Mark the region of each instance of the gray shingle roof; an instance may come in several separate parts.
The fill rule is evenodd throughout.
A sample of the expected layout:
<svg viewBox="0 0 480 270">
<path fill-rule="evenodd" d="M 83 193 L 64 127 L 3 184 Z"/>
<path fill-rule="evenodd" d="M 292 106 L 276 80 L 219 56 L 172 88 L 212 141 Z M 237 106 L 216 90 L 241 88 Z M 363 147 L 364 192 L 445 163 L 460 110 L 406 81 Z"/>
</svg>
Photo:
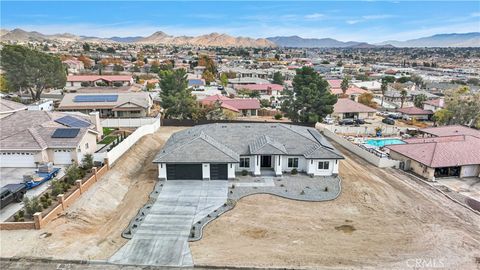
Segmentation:
<svg viewBox="0 0 480 270">
<path fill-rule="evenodd" d="M 217 124 L 199 125 L 173 134 L 153 161 L 159 163 L 187 163 L 210 162 L 238 162 L 240 155 L 265 154 L 275 154 L 304 156 L 308 158 L 344 159 L 342 155 L 314 128 L 274 123 L 230 123 L 226 124 L 218 123 Z"/>
</svg>

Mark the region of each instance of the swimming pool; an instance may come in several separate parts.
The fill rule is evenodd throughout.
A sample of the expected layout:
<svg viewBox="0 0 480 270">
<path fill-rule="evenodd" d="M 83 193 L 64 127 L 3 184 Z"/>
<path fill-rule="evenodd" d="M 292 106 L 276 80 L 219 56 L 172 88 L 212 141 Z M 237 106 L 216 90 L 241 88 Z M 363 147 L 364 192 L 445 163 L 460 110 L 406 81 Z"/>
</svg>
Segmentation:
<svg viewBox="0 0 480 270">
<path fill-rule="evenodd" d="M 371 139 L 366 141 L 366 144 L 373 145 L 371 146 L 383 147 L 387 145 L 400 144 L 404 144 L 406 143 L 401 140 L 397 139 Z"/>
</svg>

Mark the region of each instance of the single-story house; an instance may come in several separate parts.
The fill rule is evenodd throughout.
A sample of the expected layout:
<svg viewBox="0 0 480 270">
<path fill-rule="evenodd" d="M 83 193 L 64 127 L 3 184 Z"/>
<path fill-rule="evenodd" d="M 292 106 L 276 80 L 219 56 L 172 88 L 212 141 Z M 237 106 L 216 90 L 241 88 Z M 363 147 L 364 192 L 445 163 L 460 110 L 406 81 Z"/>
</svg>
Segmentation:
<svg viewBox="0 0 480 270">
<path fill-rule="evenodd" d="M 276 97 L 281 96 L 281 92 L 284 90 L 284 86 L 277 84 L 245 84 L 243 85 L 238 85 L 236 86 L 236 90 L 241 90 L 254 91 L 259 92 L 261 96 L 274 97 Z"/>
<path fill-rule="evenodd" d="M 78 73 L 84 70 L 84 63 L 81 61 L 74 59 L 68 59 L 61 62 L 66 65 L 69 73 Z"/>
<path fill-rule="evenodd" d="M 341 88 L 341 84 L 342 80 L 327 80 L 327 81 L 329 85 L 330 92 L 335 95 L 339 96 L 343 95 L 343 91 Z M 364 89 L 357 87 L 353 85 L 349 85 L 349 86 L 345 93 L 347 97 L 356 97 L 364 93 L 367 93 L 368 91 Z"/>
<path fill-rule="evenodd" d="M 67 78 L 66 88 L 74 88 L 85 87 L 92 86 L 90 87 L 103 86 L 128 86 L 134 83 L 133 77 L 130 75 L 68 75 Z"/>
<path fill-rule="evenodd" d="M 76 111 L 84 113 L 88 113 L 93 111 L 97 111 L 100 113 L 100 117 L 124 117 L 131 118 L 148 116 L 153 105 L 153 100 L 148 92 L 119 92 L 115 93 L 71 93 L 65 94 L 58 108 L 61 111 Z"/>
<path fill-rule="evenodd" d="M 188 87 L 191 88 L 197 89 L 201 87 L 204 87 L 206 84 L 204 79 L 188 79 Z"/>
<path fill-rule="evenodd" d="M 334 110 L 330 117 L 335 118 L 340 120 L 346 118 L 350 118 L 361 119 L 370 118 L 374 116 L 377 110 L 360 103 L 354 101 L 348 98 L 340 98 L 334 106 Z"/>
<path fill-rule="evenodd" d="M 480 146 L 480 138 L 466 135 L 458 135 L 454 136 L 405 139 L 406 144 L 390 145 L 386 146 L 389 150 L 390 158 L 402 161 L 404 170 L 409 170 L 429 180 L 433 180 L 437 177 L 449 177 L 456 176 L 461 178 L 466 177 L 480 176 L 480 156 L 479 152 Z"/>
<path fill-rule="evenodd" d="M 403 117 L 404 116 L 409 119 L 424 120 L 429 120 L 433 114 L 433 111 L 429 110 L 425 110 L 417 107 L 407 107 L 403 108 L 397 109 L 397 112 L 401 113 Z"/>
<path fill-rule="evenodd" d="M 66 165 L 75 162 L 80 163 L 85 154 L 92 154 L 96 151 L 97 145 L 97 140 L 103 134 L 98 113 L 93 113 L 90 115 L 85 115 L 77 113 L 66 113 L 42 111 L 19 111 L 0 119 L 0 125 L 2 128 L 0 135 L 0 167 L 21 167 L 34 168 L 38 163 L 45 162 L 52 162 L 56 165 Z"/>
<path fill-rule="evenodd" d="M 218 101 L 222 108 L 236 113 L 240 116 L 257 116 L 260 108 L 260 103 L 258 99 L 250 98 L 231 98 L 221 95 L 214 95 L 205 98 L 199 102 L 203 105 L 211 105 Z"/>
<path fill-rule="evenodd" d="M 448 126 L 432 127 L 420 129 L 419 132 L 423 134 L 423 137 L 434 137 L 455 136 L 460 135 L 469 136 L 473 136 L 479 138 L 480 138 L 480 130 L 475 129 L 460 125 L 450 125 Z"/>
<path fill-rule="evenodd" d="M 425 110 L 429 110 L 435 113 L 437 111 L 444 108 L 445 104 L 444 103 L 444 98 L 437 98 L 439 99 L 434 99 L 425 101 L 423 104 L 423 109 Z"/>
<path fill-rule="evenodd" d="M 235 178 L 236 173 L 246 171 L 256 176 L 274 174 L 278 176 L 295 169 L 313 176 L 329 176 L 338 174 L 339 162 L 343 157 L 316 129 L 292 125 L 273 123 L 230 123 L 226 124 L 216 123 L 217 124 L 200 125 L 174 133 L 156 156 L 153 162 L 158 165 L 158 178 L 164 180 L 179 180 L 183 179 L 206 180 L 225 180 Z"/>
</svg>

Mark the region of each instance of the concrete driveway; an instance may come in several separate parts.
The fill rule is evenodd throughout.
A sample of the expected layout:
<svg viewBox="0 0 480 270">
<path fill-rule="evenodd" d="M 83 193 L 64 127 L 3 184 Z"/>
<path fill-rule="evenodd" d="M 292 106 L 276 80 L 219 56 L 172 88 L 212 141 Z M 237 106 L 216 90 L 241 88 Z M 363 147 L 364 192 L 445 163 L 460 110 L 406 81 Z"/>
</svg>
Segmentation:
<svg viewBox="0 0 480 270">
<path fill-rule="evenodd" d="M 192 225 L 219 207 L 227 201 L 228 181 L 173 180 L 165 181 L 164 186 L 148 214 L 131 239 L 108 260 L 113 263 L 160 266 L 194 266 L 188 243 L 188 239 Z"/>
</svg>

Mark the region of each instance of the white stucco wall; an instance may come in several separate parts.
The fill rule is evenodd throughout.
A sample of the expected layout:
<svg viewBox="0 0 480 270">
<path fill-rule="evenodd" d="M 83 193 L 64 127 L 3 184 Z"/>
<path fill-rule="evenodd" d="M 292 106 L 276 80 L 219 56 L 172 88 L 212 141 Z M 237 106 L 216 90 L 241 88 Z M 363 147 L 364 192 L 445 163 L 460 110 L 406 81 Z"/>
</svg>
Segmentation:
<svg viewBox="0 0 480 270">
<path fill-rule="evenodd" d="M 167 176 L 166 164 L 164 163 L 159 163 L 158 165 L 158 169 L 159 175 L 158 173 L 158 178 L 162 180 L 165 180 Z"/>
<path fill-rule="evenodd" d="M 480 165 L 464 165 L 466 166 L 462 166 L 461 169 L 460 177 L 471 177 L 478 176 L 480 173 Z"/>
<path fill-rule="evenodd" d="M 202 179 L 206 180 L 209 179 L 210 179 L 210 164 L 208 163 L 202 163 Z"/>
<path fill-rule="evenodd" d="M 228 179 L 234 179 L 235 177 L 235 169 L 236 165 L 233 163 L 229 163 L 227 164 L 228 170 Z"/>
</svg>

